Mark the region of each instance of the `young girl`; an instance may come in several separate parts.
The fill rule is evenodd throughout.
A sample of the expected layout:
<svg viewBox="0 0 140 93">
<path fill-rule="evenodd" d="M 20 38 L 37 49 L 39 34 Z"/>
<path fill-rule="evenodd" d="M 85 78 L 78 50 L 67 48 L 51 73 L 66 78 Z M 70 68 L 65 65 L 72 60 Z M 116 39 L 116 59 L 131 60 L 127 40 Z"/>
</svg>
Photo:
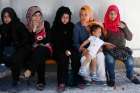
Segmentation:
<svg viewBox="0 0 140 93">
<path fill-rule="evenodd" d="M 89 44 L 89 45 L 87 49 L 88 53 L 84 54 L 81 59 L 81 67 L 79 71 L 79 73 L 80 75 L 85 77 L 85 79 L 91 81 L 89 80 L 96 80 L 96 57 L 98 52 L 101 47 L 101 46 L 109 44 L 109 45 L 113 46 L 115 46 L 109 43 L 105 42 L 102 40 L 100 38 L 102 32 L 102 28 L 99 24 L 95 23 L 90 23 L 89 27 L 88 25 L 89 29 L 89 30 L 91 34 L 91 36 L 81 44 L 80 49 L 81 52 L 84 48 L 86 46 Z M 90 66 L 91 60 L 93 64 L 94 64 L 92 69 L 90 72 Z M 91 75 L 91 79 L 90 78 Z"/>
<path fill-rule="evenodd" d="M 72 14 L 69 8 L 64 6 L 63 6 L 59 8 L 56 13 L 55 19 L 53 23 L 52 30 L 52 38 L 53 36 L 52 40 L 54 48 L 54 56 L 57 62 L 57 75 L 58 87 L 58 91 L 64 91 L 67 84 L 68 84 L 67 82 L 69 77 L 68 76 L 68 72 L 69 58 L 68 51 L 71 51 L 72 56 L 73 55 L 72 51 L 73 47 L 72 46 L 73 44 L 72 37 L 74 25 L 71 21 L 71 16 Z M 72 63 L 73 64 L 74 64 L 73 60 Z"/>
</svg>

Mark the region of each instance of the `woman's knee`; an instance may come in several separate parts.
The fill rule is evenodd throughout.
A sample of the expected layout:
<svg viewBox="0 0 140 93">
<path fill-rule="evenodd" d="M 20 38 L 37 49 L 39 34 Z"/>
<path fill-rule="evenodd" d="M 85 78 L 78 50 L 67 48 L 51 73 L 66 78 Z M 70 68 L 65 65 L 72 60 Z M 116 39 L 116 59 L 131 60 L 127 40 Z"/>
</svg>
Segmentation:
<svg viewBox="0 0 140 93">
<path fill-rule="evenodd" d="M 134 60 L 132 56 L 130 56 L 126 61 L 125 63 L 130 66 L 133 66 L 134 64 Z"/>
</svg>

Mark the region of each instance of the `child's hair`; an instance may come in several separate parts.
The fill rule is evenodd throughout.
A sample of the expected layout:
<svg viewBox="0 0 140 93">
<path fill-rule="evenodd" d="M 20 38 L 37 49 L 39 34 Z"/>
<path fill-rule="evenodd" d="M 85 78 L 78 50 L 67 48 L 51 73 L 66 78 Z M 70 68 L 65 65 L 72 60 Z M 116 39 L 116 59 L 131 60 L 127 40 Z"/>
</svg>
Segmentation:
<svg viewBox="0 0 140 93">
<path fill-rule="evenodd" d="M 88 29 L 91 35 L 93 31 L 94 33 L 96 30 L 96 29 L 100 28 L 101 30 L 102 31 L 103 31 L 103 27 L 99 24 L 95 22 L 90 22 L 88 26 Z"/>
</svg>

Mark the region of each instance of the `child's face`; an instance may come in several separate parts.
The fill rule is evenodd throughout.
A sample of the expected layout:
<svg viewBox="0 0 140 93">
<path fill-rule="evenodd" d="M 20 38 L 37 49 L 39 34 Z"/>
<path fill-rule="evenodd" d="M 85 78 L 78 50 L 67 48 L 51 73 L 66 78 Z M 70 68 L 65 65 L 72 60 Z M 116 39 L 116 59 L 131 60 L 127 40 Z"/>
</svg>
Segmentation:
<svg viewBox="0 0 140 93">
<path fill-rule="evenodd" d="M 102 33 L 102 32 L 101 28 L 97 28 L 96 30 L 92 32 L 92 35 L 98 37 L 100 37 Z"/>
<path fill-rule="evenodd" d="M 11 21 L 12 20 L 8 12 L 5 12 L 3 19 L 5 24 L 9 24 Z"/>
<path fill-rule="evenodd" d="M 116 21 L 115 20 L 117 17 L 117 13 L 114 11 L 110 11 L 109 15 L 109 19 L 112 21 Z"/>
<path fill-rule="evenodd" d="M 81 9 L 80 16 L 80 21 L 87 22 L 90 20 L 90 13 L 86 12 L 88 11 L 82 10 Z"/>
<path fill-rule="evenodd" d="M 61 20 L 63 24 L 67 24 L 70 20 L 70 18 L 68 14 L 63 14 L 63 17 L 62 15 Z"/>
</svg>

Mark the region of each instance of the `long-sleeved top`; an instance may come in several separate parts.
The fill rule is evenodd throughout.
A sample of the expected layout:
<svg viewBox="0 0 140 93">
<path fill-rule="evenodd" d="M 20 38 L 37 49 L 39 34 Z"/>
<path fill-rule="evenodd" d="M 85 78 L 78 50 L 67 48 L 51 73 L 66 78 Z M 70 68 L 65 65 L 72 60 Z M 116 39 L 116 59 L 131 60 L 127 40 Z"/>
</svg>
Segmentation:
<svg viewBox="0 0 140 93">
<path fill-rule="evenodd" d="M 80 47 L 80 46 L 84 40 L 85 41 L 89 36 L 89 32 L 87 31 L 85 26 L 81 26 L 83 25 L 79 22 L 76 24 L 75 25 L 73 35 L 74 46 L 78 51 Z"/>
<path fill-rule="evenodd" d="M 50 42 L 50 24 L 46 21 L 44 21 L 45 33 L 46 31 L 45 35 L 46 34 L 45 36 L 46 37 L 41 40 L 37 42 L 37 44 L 45 44 Z M 36 34 L 32 32 L 31 34 L 32 40 L 32 44 L 36 43 L 36 39 Z"/>
<path fill-rule="evenodd" d="M 73 46 L 73 42 L 72 38 L 73 32 L 74 24 L 70 22 L 71 23 L 69 23 L 65 25 L 64 25 L 60 24 L 62 25 L 53 26 L 52 29 L 52 42 L 55 50 L 53 50 L 60 53 L 61 52 L 65 52 L 67 50 L 71 50 Z"/>
<path fill-rule="evenodd" d="M 7 46 L 11 46 L 11 45 L 15 47 L 16 49 L 27 46 L 28 45 L 29 46 L 31 42 L 29 41 L 31 41 L 29 35 L 28 31 L 23 23 L 19 22 L 15 23 L 10 23 L 6 25 L 7 24 L 2 24 L 0 27 L 1 41 L 3 47 Z"/>
<path fill-rule="evenodd" d="M 132 34 L 126 25 L 125 28 L 121 29 L 120 27 L 120 30 L 116 32 L 111 31 L 107 31 L 107 36 L 105 40 L 106 42 L 110 42 L 110 43 L 114 44 L 119 47 L 125 47 L 126 41 L 126 40 L 130 40 L 128 41 L 132 40 Z M 124 21 L 123 23 L 125 24 Z"/>
</svg>

